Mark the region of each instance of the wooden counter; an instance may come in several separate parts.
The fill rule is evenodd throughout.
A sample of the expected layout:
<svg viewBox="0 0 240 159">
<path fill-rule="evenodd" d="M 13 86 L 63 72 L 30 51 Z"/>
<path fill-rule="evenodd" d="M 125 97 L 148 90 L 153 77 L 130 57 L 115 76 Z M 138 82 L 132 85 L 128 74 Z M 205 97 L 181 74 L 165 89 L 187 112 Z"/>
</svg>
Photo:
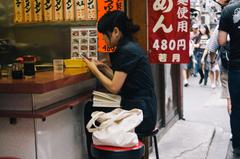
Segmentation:
<svg viewBox="0 0 240 159">
<path fill-rule="evenodd" d="M 77 69 L 65 69 L 63 73 L 54 73 L 53 71 L 41 72 L 36 73 L 35 77 L 31 79 L 18 79 L 4 78 L 0 79 L 0 117 L 29 118 L 41 118 L 45 120 L 45 118 L 60 111 L 64 110 L 68 108 L 72 108 L 90 99 L 91 95 L 96 83 L 94 78 L 87 68 Z"/>
<path fill-rule="evenodd" d="M 37 72 L 34 78 L 30 79 L 18 79 L 4 78 L 0 78 L 0 93 L 21 93 L 19 94 L 26 93 L 43 93 L 51 91 L 60 88 L 77 83 L 81 81 L 87 80 L 93 78 L 93 77 L 89 71 L 85 68 L 77 69 L 65 69 L 64 73 L 54 73 L 53 71 L 41 72 Z"/>
<path fill-rule="evenodd" d="M 37 72 L 35 78 L 29 79 L 22 79 L 16 80 L 9 78 L 0 78 L 0 139 L 1 143 L 0 148 L 0 156 L 15 156 L 24 159 L 43 159 L 47 158 L 58 159 L 74 159 L 87 158 L 86 152 L 83 152 L 85 146 L 84 129 L 84 122 L 83 118 L 84 114 L 84 107 L 87 101 L 91 100 L 92 92 L 96 87 L 96 78 L 94 78 L 92 74 L 85 69 L 67 69 L 62 73 L 53 73 L 53 71 L 41 72 Z"/>
</svg>

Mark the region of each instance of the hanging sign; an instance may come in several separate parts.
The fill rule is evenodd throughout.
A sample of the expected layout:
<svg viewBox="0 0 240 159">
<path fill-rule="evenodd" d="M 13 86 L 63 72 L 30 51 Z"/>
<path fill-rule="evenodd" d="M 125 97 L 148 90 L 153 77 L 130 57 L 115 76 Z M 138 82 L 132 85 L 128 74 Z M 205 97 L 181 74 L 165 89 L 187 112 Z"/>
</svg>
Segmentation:
<svg viewBox="0 0 240 159">
<path fill-rule="evenodd" d="M 43 13 L 44 11 L 44 21 L 48 22 L 46 21 L 52 21 L 53 19 L 53 0 L 44 0 L 44 5 L 43 9 L 44 7 Z"/>
<path fill-rule="evenodd" d="M 86 4 L 85 6 L 86 0 L 75 0 L 75 13 L 76 21 L 86 20 L 87 19 L 86 8 Z"/>
<path fill-rule="evenodd" d="M 23 6 L 24 8 L 23 1 L 24 0 L 14 0 L 14 22 L 17 23 L 22 23 L 23 21 L 24 16 L 23 11 Z"/>
<path fill-rule="evenodd" d="M 66 0 L 62 1 L 64 2 L 64 20 L 67 21 L 74 21 L 74 0 Z"/>
<path fill-rule="evenodd" d="M 98 0 L 98 20 L 106 13 L 109 11 L 116 10 L 122 10 L 123 12 L 124 8 L 124 0 Z M 108 47 L 103 39 L 103 37 L 101 33 L 99 33 L 98 36 L 98 52 L 110 52 L 114 51 L 114 48 L 112 48 Z"/>
<path fill-rule="evenodd" d="M 54 0 L 54 21 L 63 21 L 63 0 Z"/>
<path fill-rule="evenodd" d="M 149 31 L 148 29 L 149 35 L 149 59 L 151 63 L 189 63 L 189 48 L 190 16 L 190 0 L 148 0 L 148 13 Z"/>
<path fill-rule="evenodd" d="M 42 22 L 43 20 L 43 1 L 41 0 L 33 0 L 33 21 L 36 22 Z"/>
<path fill-rule="evenodd" d="M 87 3 L 87 20 L 97 20 L 97 7 L 96 0 L 87 0 L 86 5 Z"/>
<path fill-rule="evenodd" d="M 33 21 L 32 8 L 32 1 L 30 0 L 24 0 L 24 22 L 27 23 L 32 22 Z"/>
</svg>

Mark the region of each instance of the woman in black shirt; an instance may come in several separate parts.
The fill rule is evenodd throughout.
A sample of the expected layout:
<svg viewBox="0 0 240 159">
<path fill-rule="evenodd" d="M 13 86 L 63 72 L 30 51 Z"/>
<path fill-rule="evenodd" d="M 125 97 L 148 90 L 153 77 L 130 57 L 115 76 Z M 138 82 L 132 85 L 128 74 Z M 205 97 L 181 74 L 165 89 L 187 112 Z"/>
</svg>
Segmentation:
<svg viewBox="0 0 240 159">
<path fill-rule="evenodd" d="M 116 52 L 109 55 L 112 68 L 110 68 L 106 65 L 102 65 L 107 71 L 108 69 L 108 74 L 112 74 L 112 79 L 103 74 L 97 67 L 100 63 L 92 60 L 92 61 L 85 59 L 85 61 L 92 72 L 109 92 L 121 95 L 122 98 L 121 105 L 122 108 L 128 110 L 135 108 L 142 109 L 144 118 L 142 123 L 136 128 L 136 133 L 147 133 L 152 131 L 155 127 L 156 121 L 157 105 L 152 74 L 150 65 L 147 58 L 146 54 L 142 48 L 133 40 L 132 33 L 139 31 L 139 27 L 133 24 L 131 20 L 127 17 L 125 13 L 121 11 L 110 11 L 101 18 L 98 23 L 98 31 L 103 34 L 103 38 L 106 42 L 108 46 L 112 47 L 116 47 Z M 99 110 L 98 108 L 93 108 L 89 102 L 85 108 L 85 123 L 90 120 L 90 115 L 92 111 Z M 100 108 L 105 110 L 103 111 L 110 111 L 109 108 Z M 87 143 L 90 144 L 90 138 Z"/>
</svg>

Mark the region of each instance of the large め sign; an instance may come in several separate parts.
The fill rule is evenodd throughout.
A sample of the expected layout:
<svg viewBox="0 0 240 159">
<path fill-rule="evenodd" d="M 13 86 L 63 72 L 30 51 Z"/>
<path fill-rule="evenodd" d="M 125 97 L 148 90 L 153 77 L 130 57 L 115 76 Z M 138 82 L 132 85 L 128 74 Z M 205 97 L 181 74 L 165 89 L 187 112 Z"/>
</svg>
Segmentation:
<svg viewBox="0 0 240 159">
<path fill-rule="evenodd" d="M 151 63 L 189 63 L 189 43 L 190 21 L 190 0 L 148 0 L 148 13 L 149 31 L 148 29 L 149 35 L 149 59 Z"/>
</svg>

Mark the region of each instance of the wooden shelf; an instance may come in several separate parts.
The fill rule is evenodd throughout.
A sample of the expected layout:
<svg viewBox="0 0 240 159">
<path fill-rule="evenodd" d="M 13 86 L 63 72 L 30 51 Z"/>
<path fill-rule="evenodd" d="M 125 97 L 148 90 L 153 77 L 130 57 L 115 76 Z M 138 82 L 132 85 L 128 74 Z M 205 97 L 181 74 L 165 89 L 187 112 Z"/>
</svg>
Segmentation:
<svg viewBox="0 0 240 159">
<path fill-rule="evenodd" d="M 79 105 L 81 103 L 91 98 L 92 94 L 92 90 L 91 92 L 87 92 L 83 94 L 80 94 L 78 95 L 67 99 L 50 105 L 36 110 L 30 111 L 25 111 L 7 110 L 0 110 L 0 117 L 17 118 L 39 118 L 45 120 L 46 118 L 47 117 L 53 114 L 55 114 L 61 111 L 66 109 L 75 107 Z"/>
</svg>

